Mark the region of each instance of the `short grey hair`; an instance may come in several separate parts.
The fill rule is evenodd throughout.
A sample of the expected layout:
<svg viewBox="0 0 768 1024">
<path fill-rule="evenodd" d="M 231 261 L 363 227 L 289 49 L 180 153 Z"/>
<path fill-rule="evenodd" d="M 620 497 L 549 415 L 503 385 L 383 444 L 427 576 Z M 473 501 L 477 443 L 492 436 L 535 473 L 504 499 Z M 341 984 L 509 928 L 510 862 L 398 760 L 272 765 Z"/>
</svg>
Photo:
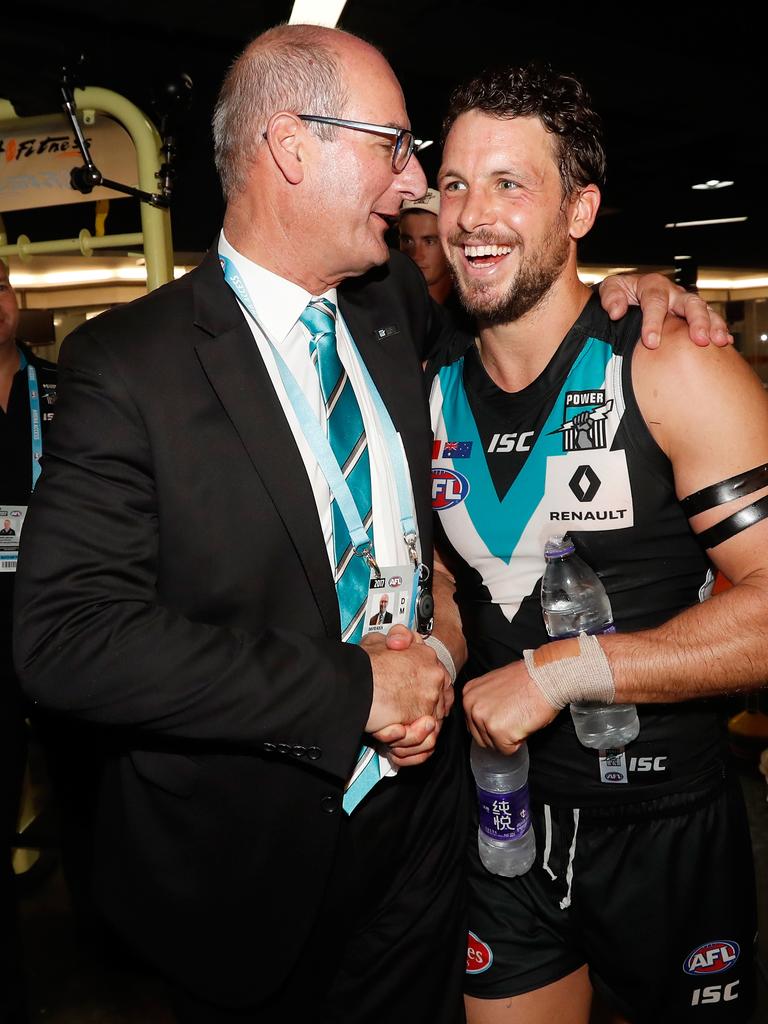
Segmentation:
<svg viewBox="0 0 768 1024">
<path fill-rule="evenodd" d="M 348 90 L 338 58 L 329 42 L 332 37 L 330 30 L 307 25 L 283 25 L 269 30 L 254 40 L 232 64 L 222 85 L 213 115 L 214 156 L 224 195 L 228 199 L 244 188 L 248 164 L 254 159 L 270 118 L 280 111 L 339 117 L 343 115 L 348 101 Z M 336 128 L 308 121 L 309 128 L 325 142 L 335 138 Z"/>
</svg>

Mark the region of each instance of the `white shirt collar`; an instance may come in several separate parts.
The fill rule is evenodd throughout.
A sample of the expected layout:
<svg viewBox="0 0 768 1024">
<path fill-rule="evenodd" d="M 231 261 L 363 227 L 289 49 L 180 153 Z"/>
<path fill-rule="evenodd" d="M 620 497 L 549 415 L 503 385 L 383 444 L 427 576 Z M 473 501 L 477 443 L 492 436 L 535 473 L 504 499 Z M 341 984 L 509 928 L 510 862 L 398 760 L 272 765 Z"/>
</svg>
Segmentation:
<svg viewBox="0 0 768 1024">
<path fill-rule="evenodd" d="M 227 240 L 222 229 L 219 240 L 219 252 L 230 259 L 235 264 L 248 291 L 259 321 L 275 344 L 279 346 L 287 339 L 310 300 L 313 296 L 302 287 L 268 270 L 254 262 L 235 249 Z M 337 290 L 333 288 L 322 294 L 337 306 Z"/>
</svg>

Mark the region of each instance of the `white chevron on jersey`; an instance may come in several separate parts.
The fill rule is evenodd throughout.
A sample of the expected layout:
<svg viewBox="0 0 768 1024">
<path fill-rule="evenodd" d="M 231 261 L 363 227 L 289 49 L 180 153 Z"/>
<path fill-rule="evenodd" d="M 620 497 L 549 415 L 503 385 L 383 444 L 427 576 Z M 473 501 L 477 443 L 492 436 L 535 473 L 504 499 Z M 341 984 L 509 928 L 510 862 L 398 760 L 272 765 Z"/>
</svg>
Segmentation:
<svg viewBox="0 0 768 1024">
<path fill-rule="evenodd" d="M 605 390 L 605 448 L 564 452 L 562 434 L 564 394 L 578 389 L 584 381 L 570 373 L 509 494 L 500 501 L 492 485 L 482 442 L 468 407 L 464 416 L 457 412 L 457 394 L 443 394 L 444 380 L 454 389 L 463 388 L 461 366 L 456 364 L 434 377 L 430 398 L 431 419 L 435 441 L 460 440 L 472 441 L 472 458 L 462 458 L 455 466 L 471 483 L 467 494 L 458 503 L 438 510 L 442 527 L 456 552 L 479 573 L 491 599 L 511 623 L 524 599 L 533 592 L 544 571 L 544 545 L 551 534 L 573 531 L 620 529 L 632 526 L 635 518 L 625 452 L 610 450 L 625 410 L 621 381 L 622 358 L 613 354 L 606 345 L 593 339 L 600 352 L 599 367 L 590 359 L 586 382 L 592 391 Z M 582 466 L 588 466 L 600 482 L 595 497 L 584 503 L 568 485 Z M 441 457 L 433 461 L 433 469 L 454 470 L 454 461 Z M 460 423 L 447 424 L 445 410 L 450 407 L 454 421 L 461 415 Z M 605 370 L 603 380 L 591 375 Z M 567 518 L 552 519 L 553 511 Z"/>
</svg>

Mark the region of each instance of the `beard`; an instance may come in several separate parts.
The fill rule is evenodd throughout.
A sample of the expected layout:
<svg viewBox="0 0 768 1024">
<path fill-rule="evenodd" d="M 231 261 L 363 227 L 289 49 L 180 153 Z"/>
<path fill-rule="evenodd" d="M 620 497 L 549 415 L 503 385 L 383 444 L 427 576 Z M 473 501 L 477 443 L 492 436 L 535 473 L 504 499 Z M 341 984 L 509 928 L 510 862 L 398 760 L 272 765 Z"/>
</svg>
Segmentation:
<svg viewBox="0 0 768 1024">
<path fill-rule="evenodd" d="M 567 262 L 570 251 L 570 239 L 564 215 L 559 215 L 542 245 L 529 256 L 525 256 L 520 236 L 514 232 L 512 238 L 501 240 L 497 237 L 485 237 L 483 231 L 471 236 L 461 233 L 449 239 L 452 245 L 472 244 L 477 245 L 490 244 L 509 245 L 523 252 L 517 273 L 503 294 L 495 294 L 494 286 L 481 282 L 467 281 L 460 276 L 453 259 L 449 260 L 450 269 L 462 305 L 470 315 L 485 324 L 492 326 L 514 322 L 524 316 L 539 304 L 561 274 Z"/>
</svg>

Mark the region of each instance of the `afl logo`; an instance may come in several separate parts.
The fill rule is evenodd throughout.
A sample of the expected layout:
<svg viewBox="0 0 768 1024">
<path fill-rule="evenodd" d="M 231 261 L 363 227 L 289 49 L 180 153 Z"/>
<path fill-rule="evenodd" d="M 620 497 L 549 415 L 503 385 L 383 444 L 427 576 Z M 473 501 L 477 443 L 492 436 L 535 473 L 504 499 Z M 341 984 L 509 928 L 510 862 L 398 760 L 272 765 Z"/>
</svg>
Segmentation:
<svg viewBox="0 0 768 1024">
<path fill-rule="evenodd" d="M 451 508 L 462 502 L 468 495 L 470 488 L 469 482 L 465 476 L 453 470 L 438 468 L 432 468 L 432 508 L 438 511 L 443 511 Z"/>
<path fill-rule="evenodd" d="M 729 969 L 738 959 L 741 950 L 737 943 L 725 940 L 716 940 L 697 947 L 685 960 L 683 966 L 684 972 L 690 975 L 707 975 L 720 973 Z"/>
<path fill-rule="evenodd" d="M 388 579 L 388 583 L 389 587 L 397 587 L 402 586 L 403 580 L 402 576 L 394 576 Z"/>
<path fill-rule="evenodd" d="M 466 973 L 471 974 L 477 974 L 482 973 L 489 969 L 493 962 L 493 954 L 489 946 L 471 931 L 469 931 L 467 952 Z"/>
<path fill-rule="evenodd" d="M 607 772 L 605 775 L 605 780 L 609 782 L 620 782 L 624 780 L 624 775 L 619 772 Z"/>
</svg>

